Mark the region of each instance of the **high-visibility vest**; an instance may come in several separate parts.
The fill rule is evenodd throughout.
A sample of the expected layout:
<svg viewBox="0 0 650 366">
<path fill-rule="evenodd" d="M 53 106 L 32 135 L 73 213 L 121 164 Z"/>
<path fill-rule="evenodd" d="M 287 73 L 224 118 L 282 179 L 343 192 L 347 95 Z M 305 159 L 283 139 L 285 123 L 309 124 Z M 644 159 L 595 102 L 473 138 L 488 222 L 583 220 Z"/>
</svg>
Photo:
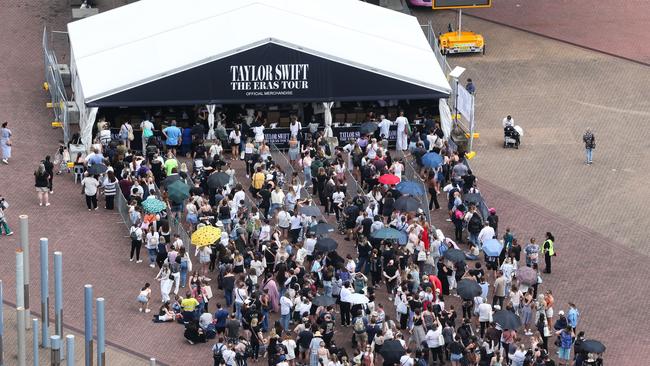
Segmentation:
<svg viewBox="0 0 650 366">
<path fill-rule="evenodd" d="M 544 244 L 548 243 L 548 253 L 550 256 L 554 256 L 554 244 L 552 240 L 548 239 L 549 240 L 546 240 Z"/>
</svg>

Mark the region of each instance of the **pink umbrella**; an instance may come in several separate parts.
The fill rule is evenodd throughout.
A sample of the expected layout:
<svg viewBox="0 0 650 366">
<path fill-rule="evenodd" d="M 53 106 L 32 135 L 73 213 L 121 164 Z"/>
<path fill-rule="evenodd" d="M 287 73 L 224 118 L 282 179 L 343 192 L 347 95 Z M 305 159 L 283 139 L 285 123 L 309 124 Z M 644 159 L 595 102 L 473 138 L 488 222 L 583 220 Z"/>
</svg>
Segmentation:
<svg viewBox="0 0 650 366">
<path fill-rule="evenodd" d="M 520 267 L 516 272 L 516 276 L 518 281 L 523 284 L 528 285 L 533 285 L 537 283 L 537 275 L 538 277 L 537 271 L 529 267 Z"/>
<path fill-rule="evenodd" d="M 390 174 L 385 174 L 381 176 L 380 176 L 378 180 L 380 183 L 390 185 L 398 184 L 400 182 L 400 178 L 394 175 Z"/>
</svg>

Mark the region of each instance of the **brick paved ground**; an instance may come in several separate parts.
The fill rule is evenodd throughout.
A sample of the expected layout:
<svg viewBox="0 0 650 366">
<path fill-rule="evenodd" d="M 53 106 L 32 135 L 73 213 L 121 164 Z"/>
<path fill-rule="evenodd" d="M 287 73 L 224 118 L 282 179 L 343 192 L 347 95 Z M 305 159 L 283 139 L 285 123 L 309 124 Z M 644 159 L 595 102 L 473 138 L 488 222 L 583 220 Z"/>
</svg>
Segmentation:
<svg viewBox="0 0 650 366">
<path fill-rule="evenodd" d="M 650 49 L 644 45 L 650 44 L 650 34 L 647 30 L 647 26 L 650 22 L 650 2 L 643 0 L 611 0 L 607 1 L 575 0 L 501 0 L 493 2 L 493 8 L 472 10 L 466 13 L 485 19 L 589 48 L 637 61 L 650 65 Z"/>
<path fill-rule="evenodd" d="M 16 328 L 16 313 L 15 308 L 4 305 L 5 336 L 4 337 L 4 359 L 6 365 L 15 365 L 17 362 L 17 337 L 15 336 Z M 149 363 L 141 358 L 113 347 L 106 347 L 106 359 L 110 361 L 109 365 L 149 365 Z M 83 333 L 66 331 L 65 336 L 72 334 L 75 336 L 75 364 L 79 365 L 83 365 L 85 361 L 84 350 L 84 337 Z M 33 361 L 33 345 L 32 338 L 33 334 L 32 329 L 26 331 L 26 364 L 31 365 Z M 51 350 L 39 348 L 39 352 L 38 357 L 40 365 L 49 365 L 51 358 Z M 94 346 L 95 353 L 92 357 L 96 365 L 96 342 Z M 39 341 L 40 339 L 40 317 L 39 319 Z"/>
<path fill-rule="evenodd" d="M 629 219 L 636 212 L 648 212 L 641 204 L 648 191 L 640 185 L 648 177 L 636 159 L 646 158 L 647 151 L 635 146 L 648 146 L 644 133 L 619 133 L 615 126 L 624 125 L 634 131 L 643 131 L 639 121 L 648 112 L 647 93 L 641 87 L 647 84 L 647 69 L 591 52 L 467 18 L 467 26 L 484 32 L 488 38 L 488 56 L 457 58 L 457 62 L 469 66 L 468 76 L 474 76 L 481 98 L 477 111 L 482 137 L 479 141 L 479 155 L 474 163 L 482 188 L 490 203 L 500 209 L 502 226 L 511 226 L 523 238 L 552 230 L 558 238 L 559 253 L 553 275 L 546 278 L 543 286 L 554 289 L 560 309 L 569 300 L 576 302 L 583 313 L 582 327 L 592 336 L 600 338 L 609 345 L 608 358 L 618 365 L 643 365 L 640 352 L 650 341 L 647 323 L 632 299 L 647 300 L 648 284 L 635 279 L 648 277 L 650 270 L 643 264 L 647 254 L 627 249 L 643 242 L 640 222 Z M 117 215 L 85 210 L 79 187 L 73 185 L 69 176 L 57 178 L 51 208 L 38 208 L 31 175 L 36 162 L 55 149 L 61 131 L 49 129 L 50 116 L 43 106 L 47 98 L 39 88 L 42 81 L 41 26 L 44 21 L 61 30 L 67 17 L 63 0 L 51 2 L 46 6 L 15 0 L 0 11 L 0 44 L 5 52 L 0 54 L 0 119 L 10 121 L 14 134 L 14 158 L 9 166 L 0 166 L 0 191 L 10 200 L 9 223 L 17 230 L 17 214 L 30 214 L 30 242 L 36 244 L 39 237 L 48 236 L 52 250 L 64 251 L 65 327 L 82 328 L 83 283 L 94 283 L 97 295 L 107 298 L 107 340 L 113 345 L 143 356 L 154 355 L 166 364 L 173 365 L 190 360 L 197 364 L 210 364 L 208 346 L 190 346 L 183 341 L 181 327 L 171 324 L 152 324 L 148 315 L 138 313 L 134 299 L 141 283 L 152 280 L 155 274 L 149 267 L 128 262 L 128 240 Z M 498 121 L 509 112 L 528 130 L 521 151 L 500 149 L 501 133 L 498 127 L 488 128 L 483 121 Z M 588 169 L 580 164 L 581 148 L 577 140 L 584 127 L 583 120 L 589 120 L 601 138 L 594 165 Z M 0 276 L 5 282 L 6 299 L 14 298 L 13 285 L 14 269 L 12 264 L 0 266 Z M 11 264 L 17 239 L 1 237 L 0 254 Z M 37 251 L 32 249 L 32 304 L 38 303 Z M 446 232 L 451 230 L 442 213 L 436 213 L 432 221 Z M 350 244 L 340 241 L 342 254 L 351 251 Z M 108 364 L 131 364 L 112 357 Z M 643 213 L 638 219 L 645 227 L 649 216 Z M 340 338 L 345 342 L 348 334 L 343 333 Z"/>
<path fill-rule="evenodd" d="M 523 240 L 535 235 L 539 240 L 547 230 L 555 234 L 559 253 L 553 273 L 544 285 L 553 289 L 561 304 L 571 301 L 581 304 L 585 328 L 592 337 L 605 339 L 608 344 L 608 358 L 621 365 L 638 365 L 641 357 L 625 351 L 633 348 L 622 335 L 633 330 L 642 347 L 650 335 L 650 328 L 635 313 L 635 306 L 626 299 L 635 298 L 649 299 L 647 284 L 635 280 L 646 274 L 647 249 L 645 229 L 650 223 L 650 213 L 646 204 L 650 191 L 645 182 L 650 176 L 645 163 L 649 157 L 649 135 L 644 121 L 650 114 L 650 95 L 644 86 L 650 81 L 650 74 L 645 66 L 469 17 L 464 17 L 466 28 L 483 33 L 487 40 L 488 55 L 448 57 L 451 66 L 460 65 L 469 68 L 464 77 L 472 77 L 478 88 L 476 111 L 477 125 L 481 137 L 476 142 L 477 157 L 471 162 L 489 204 L 499 209 L 502 225 L 512 226 Z M 509 113 L 526 130 L 521 149 L 502 149 L 503 135 L 500 120 Z M 587 127 L 592 127 L 599 138 L 593 166 L 585 166 L 581 135 Z M 454 18 L 454 14 L 422 11 L 417 16 L 432 19 L 439 32 Z"/>
</svg>

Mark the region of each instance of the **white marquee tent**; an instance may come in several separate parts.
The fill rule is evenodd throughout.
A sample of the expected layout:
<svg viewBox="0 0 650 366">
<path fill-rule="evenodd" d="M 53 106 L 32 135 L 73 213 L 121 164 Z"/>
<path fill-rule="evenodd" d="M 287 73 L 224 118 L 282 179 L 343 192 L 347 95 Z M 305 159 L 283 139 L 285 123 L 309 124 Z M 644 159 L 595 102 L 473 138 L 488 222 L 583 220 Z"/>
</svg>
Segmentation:
<svg viewBox="0 0 650 366">
<path fill-rule="evenodd" d="M 81 113 L 80 124 L 84 145 L 89 146 L 94 122 L 98 107 L 174 104 L 176 96 L 180 102 L 204 103 L 247 102 L 249 93 L 227 96 L 213 95 L 215 85 L 207 85 L 204 89 L 212 92 L 193 91 L 188 96 L 171 93 L 150 97 L 152 91 L 183 88 L 170 87 L 166 80 L 177 80 L 189 71 L 210 72 L 205 78 L 222 79 L 229 75 L 206 69 L 208 65 L 269 45 L 279 46 L 280 53 L 297 51 L 306 57 L 315 57 L 336 65 L 322 68 L 326 74 L 340 65 L 382 78 L 380 83 L 396 81 L 395 88 L 404 90 L 401 95 L 406 97 L 447 96 L 451 89 L 416 18 L 356 0 L 240 0 L 234 1 L 212 0 L 142 0 L 122 7 L 68 24 L 72 58 L 71 67 L 75 97 Z M 322 83 L 322 77 L 310 84 L 328 84 L 310 91 L 291 91 L 288 95 L 304 101 L 328 101 L 337 100 L 337 91 L 331 80 Z M 352 100 L 360 95 L 366 101 L 378 96 L 390 96 L 384 90 L 373 95 L 361 89 L 357 94 L 342 96 L 339 100 Z M 273 59 L 271 49 L 254 57 Z M 236 80 L 232 79 L 220 83 L 229 86 Z M 359 79 L 372 83 L 364 73 Z M 278 98 L 267 98 L 267 102 L 275 102 Z M 342 85 L 344 90 L 355 86 Z M 404 85 L 414 87 L 411 92 Z"/>
</svg>

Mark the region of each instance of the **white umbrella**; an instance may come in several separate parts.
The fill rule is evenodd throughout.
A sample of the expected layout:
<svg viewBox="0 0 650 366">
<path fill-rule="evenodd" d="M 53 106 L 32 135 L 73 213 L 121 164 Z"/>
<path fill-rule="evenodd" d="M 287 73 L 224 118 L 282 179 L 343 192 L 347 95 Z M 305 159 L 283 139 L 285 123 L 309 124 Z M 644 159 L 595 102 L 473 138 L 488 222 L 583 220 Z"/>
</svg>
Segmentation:
<svg viewBox="0 0 650 366">
<path fill-rule="evenodd" d="M 325 127 L 324 132 L 324 137 L 333 137 L 333 132 L 331 127 L 332 123 L 332 119 L 331 108 L 333 104 L 333 102 L 323 102 L 324 110 L 324 123 Z"/>
<path fill-rule="evenodd" d="M 354 305 L 357 304 L 366 304 L 370 301 L 369 298 L 362 294 L 358 293 L 355 293 L 350 295 L 347 302 L 348 302 Z"/>
<path fill-rule="evenodd" d="M 525 136 L 524 135 L 524 131 L 523 128 L 519 127 L 521 126 L 516 125 L 515 127 L 514 125 L 514 129 L 518 132 L 521 137 Z"/>
</svg>

